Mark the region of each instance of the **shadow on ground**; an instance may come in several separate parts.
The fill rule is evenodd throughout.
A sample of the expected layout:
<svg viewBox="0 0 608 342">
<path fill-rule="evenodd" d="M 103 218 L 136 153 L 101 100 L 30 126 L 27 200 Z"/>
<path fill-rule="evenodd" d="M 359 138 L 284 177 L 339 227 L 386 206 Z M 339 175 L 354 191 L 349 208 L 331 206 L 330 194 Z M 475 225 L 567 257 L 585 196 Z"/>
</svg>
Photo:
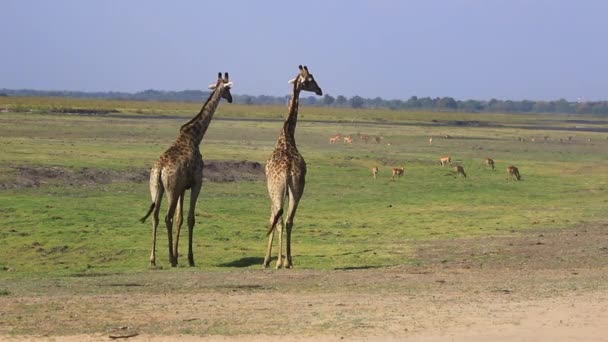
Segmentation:
<svg viewBox="0 0 608 342">
<path fill-rule="evenodd" d="M 238 268 L 247 267 L 251 266 L 258 265 L 262 266 L 264 258 L 260 257 L 244 257 L 230 262 L 218 264 L 217 266 L 222 267 L 234 267 Z"/>
</svg>

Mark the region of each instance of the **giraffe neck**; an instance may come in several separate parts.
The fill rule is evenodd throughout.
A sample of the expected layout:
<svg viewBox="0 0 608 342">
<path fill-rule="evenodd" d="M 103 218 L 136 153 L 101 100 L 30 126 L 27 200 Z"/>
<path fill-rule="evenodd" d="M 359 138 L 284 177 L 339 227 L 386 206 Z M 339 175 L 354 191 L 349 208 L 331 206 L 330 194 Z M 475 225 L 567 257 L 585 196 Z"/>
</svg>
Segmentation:
<svg viewBox="0 0 608 342">
<path fill-rule="evenodd" d="M 180 138 L 185 138 L 191 141 L 198 146 L 201 142 L 217 108 L 222 97 L 223 85 L 218 85 L 210 95 L 198 114 L 192 119 L 181 127 L 180 132 Z"/>
<path fill-rule="evenodd" d="M 300 83 L 297 79 L 294 83 L 292 94 L 289 104 L 288 111 L 288 117 L 284 124 L 282 133 L 282 137 L 287 141 L 291 143 L 295 146 L 295 131 L 297 123 L 298 110 L 299 104 L 299 95 L 301 90 Z"/>
</svg>

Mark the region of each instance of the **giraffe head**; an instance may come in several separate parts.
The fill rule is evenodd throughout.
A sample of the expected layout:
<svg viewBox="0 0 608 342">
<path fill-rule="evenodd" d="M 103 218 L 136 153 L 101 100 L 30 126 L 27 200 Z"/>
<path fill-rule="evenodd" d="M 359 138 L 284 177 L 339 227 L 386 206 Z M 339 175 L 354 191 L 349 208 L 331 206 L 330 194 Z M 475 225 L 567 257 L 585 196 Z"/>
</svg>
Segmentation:
<svg viewBox="0 0 608 342">
<path fill-rule="evenodd" d="M 216 83 L 217 84 L 213 84 L 209 85 L 209 89 L 221 91 L 221 96 L 229 102 L 227 103 L 232 103 L 232 96 L 230 92 L 230 90 L 233 84 L 230 80 L 229 82 L 229 77 L 228 72 L 224 73 L 224 77 L 223 78 L 221 73 L 222 72 L 218 73 L 218 79 Z"/>
<path fill-rule="evenodd" d="M 313 76 L 308 70 L 307 66 L 299 65 L 300 74 L 295 78 L 288 82 L 291 83 L 299 82 L 301 89 L 306 91 L 313 92 L 317 95 L 321 96 L 323 93 L 321 89 L 318 85 Z"/>
</svg>

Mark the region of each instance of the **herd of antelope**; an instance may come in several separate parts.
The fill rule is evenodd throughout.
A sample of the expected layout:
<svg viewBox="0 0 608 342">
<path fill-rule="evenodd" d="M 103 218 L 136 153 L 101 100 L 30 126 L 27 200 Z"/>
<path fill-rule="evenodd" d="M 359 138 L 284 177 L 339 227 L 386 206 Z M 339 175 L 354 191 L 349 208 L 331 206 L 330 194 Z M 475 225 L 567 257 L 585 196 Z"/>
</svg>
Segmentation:
<svg viewBox="0 0 608 342">
<path fill-rule="evenodd" d="M 352 135 L 344 135 L 344 136 L 338 133 L 338 134 L 334 135 L 329 138 L 329 143 L 332 144 L 336 144 L 341 142 L 341 141 L 345 144 L 353 144 L 354 140 L 354 139 Z M 369 135 L 363 134 L 357 134 L 361 142 L 367 144 L 371 139 Z M 376 136 L 372 138 L 374 139 L 373 140 L 376 144 L 380 144 L 382 142 L 383 138 L 382 136 Z"/>
<path fill-rule="evenodd" d="M 521 180 L 521 176 L 517 167 L 512 165 L 507 167 L 507 180 Z M 398 167 L 392 168 L 392 176 L 391 178 L 394 182 L 395 178 L 399 178 L 404 175 L 406 169 L 402 166 L 403 167 Z M 464 169 L 462 165 L 454 165 L 453 169 L 457 177 L 461 176 L 465 179 L 467 176 Z M 452 160 L 451 156 L 447 155 L 440 158 L 440 165 L 443 167 L 448 166 L 446 165 L 452 166 Z M 495 161 L 491 158 L 484 158 L 484 165 L 489 168 L 493 170 L 495 169 Z M 375 166 L 371 169 L 373 178 L 377 179 L 379 171 L 379 166 Z"/>
<path fill-rule="evenodd" d="M 329 144 L 336 144 L 342 142 L 345 144 L 353 144 L 354 140 L 353 135 L 343 135 L 338 133 L 329 138 Z M 521 180 L 518 168 L 512 165 L 507 167 L 507 180 Z M 404 166 L 391 168 L 392 175 L 390 179 L 394 180 L 399 178 L 405 174 L 405 167 Z M 448 166 L 452 166 L 452 159 L 450 155 L 447 155 L 440 157 L 439 162 L 442 167 Z M 466 178 L 467 176 L 463 166 L 454 164 L 453 169 L 457 177 L 459 176 Z M 487 168 L 495 169 L 495 161 L 491 158 L 488 157 L 484 159 L 484 163 Z M 357 133 L 359 140 L 363 143 L 367 144 L 370 139 L 370 136 L 365 134 Z M 371 170 L 373 179 L 377 179 L 379 172 L 379 166 L 374 166 Z M 374 139 L 375 143 L 379 144 L 383 141 L 383 136 L 375 136 Z M 433 144 L 433 139 L 432 137 L 428 139 L 429 146 Z M 451 139 L 451 135 L 445 135 L 444 139 Z M 549 137 L 545 136 L 543 140 L 547 141 Z M 519 138 L 520 141 L 526 141 L 523 138 Z M 535 138 L 529 139 L 534 143 Z M 386 144 L 390 146 L 392 144 L 388 143 Z"/>
</svg>

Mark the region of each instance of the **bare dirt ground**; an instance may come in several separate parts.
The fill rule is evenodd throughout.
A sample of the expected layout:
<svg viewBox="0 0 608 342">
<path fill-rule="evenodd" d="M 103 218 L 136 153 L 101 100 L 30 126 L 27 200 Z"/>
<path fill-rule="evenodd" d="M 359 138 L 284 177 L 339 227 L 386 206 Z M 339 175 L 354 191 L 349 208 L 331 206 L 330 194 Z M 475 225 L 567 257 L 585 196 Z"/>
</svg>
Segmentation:
<svg viewBox="0 0 608 342">
<path fill-rule="evenodd" d="M 12 279 L 7 284 L 8 295 L 0 296 L 0 340 L 75 341 L 101 341 L 130 336 L 127 341 L 488 341 L 608 341 L 608 224 L 586 224 L 575 229 L 537 230 L 503 236 L 417 243 L 414 256 L 416 264 L 391 267 L 327 271 L 302 269 L 284 270 L 241 269 L 205 272 L 195 269 L 146 271 L 142 273 L 51 279 L 29 282 Z"/>
<path fill-rule="evenodd" d="M 107 184 L 115 182 L 147 182 L 149 178 L 149 168 L 135 168 L 124 171 L 117 171 L 105 169 L 85 168 L 78 168 L 74 169 L 56 166 L 50 166 L 0 165 L 4 170 L 5 174 L 13 174 L 10 178 L 0 182 L 0 189 L 10 189 L 36 187 L 47 184 L 65 184 L 81 186 L 100 184 Z M 218 182 L 251 181 L 265 180 L 264 168 L 261 163 L 249 161 L 219 161 L 211 160 L 205 162 L 203 177 L 205 181 Z"/>
</svg>

